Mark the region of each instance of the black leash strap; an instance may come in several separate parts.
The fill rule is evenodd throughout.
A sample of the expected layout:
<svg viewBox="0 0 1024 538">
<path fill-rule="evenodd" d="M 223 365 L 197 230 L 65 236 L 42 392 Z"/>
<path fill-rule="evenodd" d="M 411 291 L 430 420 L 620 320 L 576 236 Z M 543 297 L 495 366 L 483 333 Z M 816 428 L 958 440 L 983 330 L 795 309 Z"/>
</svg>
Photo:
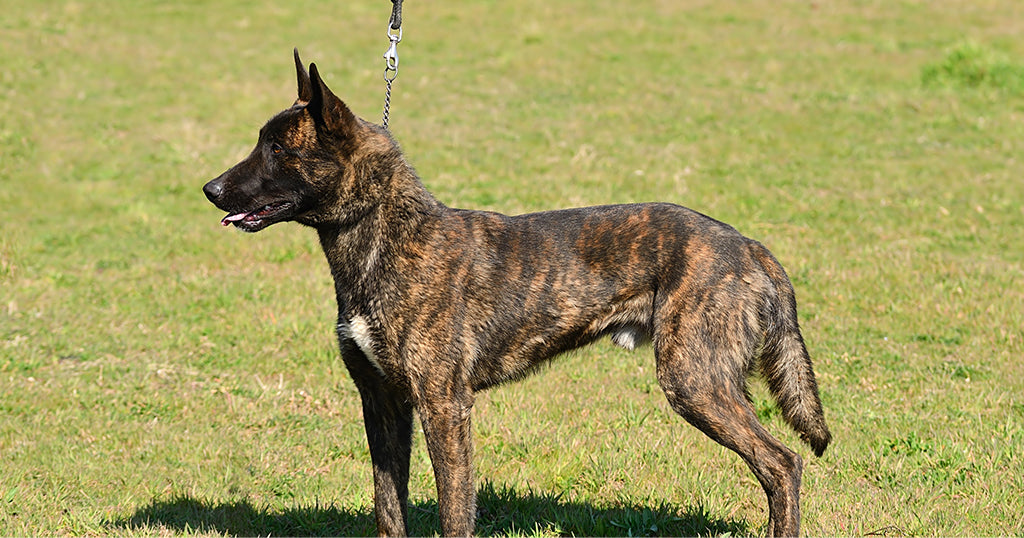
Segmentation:
<svg viewBox="0 0 1024 538">
<path fill-rule="evenodd" d="M 385 62 L 384 79 L 386 83 L 386 89 L 384 107 L 382 121 L 382 126 L 386 129 L 388 128 L 392 85 L 398 73 L 399 58 L 397 48 L 398 43 L 400 43 L 402 38 L 402 17 L 401 12 L 403 0 L 392 0 L 393 7 L 387 32 L 390 44 L 384 55 Z"/>
<path fill-rule="evenodd" d="M 392 12 L 390 20 L 390 28 L 393 30 L 399 30 L 402 25 L 402 0 L 392 0 L 393 6 Z"/>
</svg>

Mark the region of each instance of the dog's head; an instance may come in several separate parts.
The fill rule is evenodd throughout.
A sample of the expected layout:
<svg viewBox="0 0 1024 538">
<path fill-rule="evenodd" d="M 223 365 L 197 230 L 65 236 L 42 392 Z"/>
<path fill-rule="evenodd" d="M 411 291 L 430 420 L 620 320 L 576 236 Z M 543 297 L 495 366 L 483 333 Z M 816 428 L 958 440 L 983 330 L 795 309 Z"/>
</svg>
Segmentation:
<svg viewBox="0 0 1024 538">
<path fill-rule="evenodd" d="M 367 190 L 358 184 L 359 180 L 354 171 L 360 148 L 375 140 L 391 141 L 382 129 L 359 119 L 323 82 L 314 63 L 306 72 L 296 48 L 294 55 L 298 81 L 298 98 L 292 106 L 273 117 L 260 129 L 258 142 L 249 156 L 204 186 L 204 193 L 213 204 L 229 213 L 221 221 L 224 226 L 231 224 L 244 231 L 256 232 L 278 222 L 294 221 L 313 226 L 332 220 L 343 220 L 364 209 Z"/>
</svg>

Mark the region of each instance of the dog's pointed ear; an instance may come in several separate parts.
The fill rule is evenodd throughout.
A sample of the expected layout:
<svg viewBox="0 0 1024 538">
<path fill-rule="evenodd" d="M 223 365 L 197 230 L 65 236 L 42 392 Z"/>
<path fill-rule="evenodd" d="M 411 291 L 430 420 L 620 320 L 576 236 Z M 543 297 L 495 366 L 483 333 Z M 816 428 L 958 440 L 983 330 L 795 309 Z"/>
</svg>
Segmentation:
<svg viewBox="0 0 1024 538">
<path fill-rule="evenodd" d="M 305 105 L 309 103 L 312 98 L 312 85 L 310 77 L 301 60 L 297 48 L 293 50 L 297 75 L 298 87 L 298 96 L 295 105 Z"/>
<path fill-rule="evenodd" d="M 315 64 L 311 64 L 309 71 L 311 86 L 311 97 L 307 109 L 317 124 L 324 127 L 330 132 L 340 135 L 348 135 L 357 131 L 359 127 L 359 121 L 351 111 L 325 84 L 319 74 Z"/>
</svg>

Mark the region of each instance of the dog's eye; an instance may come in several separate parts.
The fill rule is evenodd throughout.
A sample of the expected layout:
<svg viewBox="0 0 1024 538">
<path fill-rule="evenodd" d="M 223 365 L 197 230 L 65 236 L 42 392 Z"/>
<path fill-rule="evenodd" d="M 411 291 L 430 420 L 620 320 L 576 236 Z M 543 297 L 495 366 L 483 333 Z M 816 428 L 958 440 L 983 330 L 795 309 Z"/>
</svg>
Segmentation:
<svg viewBox="0 0 1024 538">
<path fill-rule="evenodd" d="M 283 151 L 283 147 L 279 144 L 275 142 L 275 143 L 272 144 L 271 149 L 274 154 L 279 154 Z"/>
</svg>

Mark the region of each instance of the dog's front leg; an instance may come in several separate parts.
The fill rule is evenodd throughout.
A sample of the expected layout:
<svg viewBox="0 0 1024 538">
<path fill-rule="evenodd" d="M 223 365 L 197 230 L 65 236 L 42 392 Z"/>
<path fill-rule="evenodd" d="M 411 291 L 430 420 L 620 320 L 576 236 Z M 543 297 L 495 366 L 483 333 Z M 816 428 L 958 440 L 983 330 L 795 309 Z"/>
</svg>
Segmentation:
<svg viewBox="0 0 1024 538">
<path fill-rule="evenodd" d="M 366 432 L 373 466 L 375 519 L 379 536 L 407 536 L 408 485 L 412 427 L 412 407 L 404 397 L 379 385 L 375 387 L 360 387 Z"/>
<path fill-rule="evenodd" d="M 471 411 L 473 396 L 469 388 L 463 390 L 439 391 L 439 395 L 422 398 L 418 407 L 427 445 L 436 481 L 442 536 L 468 536 L 473 533 L 476 508 L 476 499 L 472 473 Z"/>
</svg>

